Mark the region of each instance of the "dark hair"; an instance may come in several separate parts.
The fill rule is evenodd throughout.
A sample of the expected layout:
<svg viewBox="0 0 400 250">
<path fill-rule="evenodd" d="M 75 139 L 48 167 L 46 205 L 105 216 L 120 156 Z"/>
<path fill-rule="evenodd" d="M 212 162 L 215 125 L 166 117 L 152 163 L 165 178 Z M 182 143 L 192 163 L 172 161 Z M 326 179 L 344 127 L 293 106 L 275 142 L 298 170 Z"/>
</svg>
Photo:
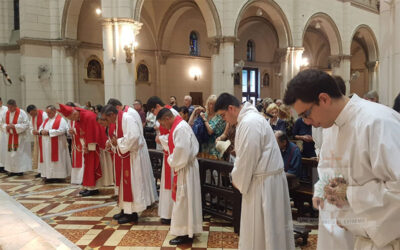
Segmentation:
<svg viewBox="0 0 400 250">
<path fill-rule="evenodd" d="M 123 105 L 119 100 L 114 98 L 110 98 L 107 103 L 107 105 L 119 106 L 123 106 Z"/>
<path fill-rule="evenodd" d="M 174 117 L 174 116 L 170 109 L 166 108 L 164 108 L 160 110 L 157 115 L 156 120 L 160 120 L 164 118 L 165 117 Z"/>
<path fill-rule="evenodd" d="M 281 131 L 276 132 L 278 133 L 277 140 L 280 142 L 289 142 L 289 140 L 288 136 L 285 132 Z"/>
<path fill-rule="evenodd" d="M 178 108 L 178 112 L 182 112 L 184 114 L 188 114 L 189 113 L 189 109 L 185 106 L 182 106 Z"/>
<path fill-rule="evenodd" d="M 97 112 L 101 112 L 101 111 L 103 107 L 101 104 L 99 104 L 95 106 L 95 110 L 97 110 Z"/>
<path fill-rule="evenodd" d="M 28 105 L 27 108 L 27 113 L 29 113 L 34 110 L 38 108 L 34 105 L 32 104 L 30 105 Z"/>
<path fill-rule="evenodd" d="M 76 107 L 76 105 L 72 102 L 67 102 L 65 105 L 72 107 Z"/>
<path fill-rule="evenodd" d="M 137 99 L 133 102 L 136 102 L 140 104 L 142 107 L 142 103 L 141 100 Z"/>
<path fill-rule="evenodd" d="M 227 110 L 229 105 L 231 105 L 236 107 L 240 107 L 240 103 L 238 99 L 234 96 L 228 93 L 222 93 L 217 99 L 214 107 L 214 111 L 216 112 L 220 110 Z"/>
<path fill-rule="evenodd" d="M 49 105 L 45 108 L 48 109 L 55 111 L 57 110 L 55 106 L 53 105 Z"/>
<path fill-rule="evenodd" d="M 338 85 L 334 79 L 328 74 L 320 70 L 309 69 L 300 72 L 290 81 L 285 92 L 284 97 L 284 103 L 287 105 L 292 105 L 298 100 L 299 100 L 305 103 L 319 103 L 319 95 L 322 93 L 326 93 L 332 98 L 339 98 L 343 96 L 339 89 Z"/>
<path fill-rule="evenodd" d="M 0 96 L 0 101 L 2 101 L 2 98 Z"/>
<path fill-rule="evenodd" d="M 15 100 L 14 99 L 10 99 L 7 101 L 7 105 L 16 106 L 17 105 Z"/>
<path fill-rule="evenodd" d="M 118 110 L 117 110 L 116 106 L 115 106 L 111 104 L 108 104 L 102 108 L 101 113 L 101 114 L 105 114 L 107 116 L 113 114 L 118 114 Z"/>
<path fill-rule="evenodd" d="M 150 111 L 155 108 L 157 104 L 163 107 L 165 105 L 163 101 L 158 97 L 157 96 L 154 96 L 150 97 L 147 101 L 147 109 Z"/>
<path fill-rule="evenodd" d="M 398 112 L 400 113 L 400 92 L 395 99 L 394 102 L 394 104 L 393 109 Z"/>
<path fill-rule="evenodd" d="M 336 82 L 342 95 L 346 95 L 346 86 L 344 81 L 342 77 L 340 76 L 334 75 L 336 76 L 332 76 Z"/>
<path fill-rule="evenodd" d="M 176 96 L 170 96 L 170 99 L 172 97 L 176 100 L 177 100 Z"/>
</svg>

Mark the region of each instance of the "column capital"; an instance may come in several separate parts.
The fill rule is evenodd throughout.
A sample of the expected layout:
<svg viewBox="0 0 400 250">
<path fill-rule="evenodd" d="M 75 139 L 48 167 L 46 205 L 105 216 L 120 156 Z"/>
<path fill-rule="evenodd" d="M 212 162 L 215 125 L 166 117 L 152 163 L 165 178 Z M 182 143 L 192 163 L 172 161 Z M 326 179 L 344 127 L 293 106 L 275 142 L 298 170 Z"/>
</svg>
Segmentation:
<svg viewBox="0 0 400 250">
<path fill-rule="evenodd" d="M 127 24 L 132 26 L 133 28 L 134 33 L 136 36 L 139 32 L 143 24 L 143 23 L 137 21 L 133 19 L 127 18 L 104 18 L 103 21 L 103 26 L 112 25 Z"/>
<path fill-rule="evenodd" d="M 379 65 L 379 61 L 368 61 L 370 62 L 366 62 L 366 65 L 369 71 L 375 71 L 375 70 L 378 66 Z"/>
<path fill-rule="evenodd" d="M 344 60 L 349 60 L 351 59 L 351 55 L 346 55 L 343 54 L 339 55 L 332 55 L 328 57 L 328 60 L 332 67 L 340 67 L 341 62 Z"/>
<path fill-rule="evenodd" d="M 168 58 L 170 54 L 170 51 L 161 50 L 157 50 L 159 51 L 156 51 L 156 56 L 158 57 L 160 64 L 165 65 Z"/>
<path fill-rule="evenodd" d="M 208 39 L 207 43 L 210 50 L 211 50 L 213 54 L 219 54 L 219 49 L 221 44 L 226 43 L 231 43 L 235 44 L 240 40 L 236 38 L 238 37 L 232 36 L 216 36 L 208 38 Z"/>
</svg>

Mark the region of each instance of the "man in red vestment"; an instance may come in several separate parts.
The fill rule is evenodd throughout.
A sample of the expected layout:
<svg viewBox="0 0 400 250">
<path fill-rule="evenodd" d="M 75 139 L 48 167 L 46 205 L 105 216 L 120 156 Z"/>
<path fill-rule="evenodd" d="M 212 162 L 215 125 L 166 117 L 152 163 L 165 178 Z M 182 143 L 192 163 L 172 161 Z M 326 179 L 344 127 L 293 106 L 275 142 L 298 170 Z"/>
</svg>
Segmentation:
<svg viewBox="0 0 400 250">
<path fill-rule="evenodd" d="M 172 211 L 174 202 L 171 197 L 173 172 L 172 171 L 167 160 L 169 155 L 168 151 L 164 150 L 164 156 L 162 173 L 160 189 L 160 193 L 158 210 L 158 214 L 161 219 L 161 223 L 169 225 L 171 222 Z M 148 99 L 147 103 L 147 107 L 150 112 L 157 116 L 160 110 L 164 108 L 170 109 L 174 116 L 179 116 L 179 113 L 169 105 L 165 105 L 161 99 L 157 96 L 153 96 Z M 169 130 L 159 125 L 158 121 L 156 126 L 160 127 L 159 128 L 160 136 L 166 136 L 169 134 Z M 161 144 L 157 138 L 156 143 Z"/>
<path fill-rule="evenodd" d="M 34 137 L 34 147 L 32 155 L 32 166 L 33 170 L 37 170 L 38 174 L 34 177 L 39 178 L 41 177 L 41 166 L 40 162 L 43 162 L 42 140 L 42 136 L 38 132 L 40 127 L 42 124 L 47 118 L 47 114 L 43 110 L 37 109 L 36 105 L 32 105 L 27 106 L 27 113 L 30 115 L 31 119 L 31 132 Z"/>
<path fill-rule="evenodd" d="M 63 114 L 69 120 L 78 122 L 80 127 L 80 135 L 84 142 L 83 148 L 84 154 L 84 163 L 85 165 L 82 185 L 86 188 L 79 193 L 83 196 L 89 196 L 98 194 L 100 192 L 96 187 L 96 181 L 102 177 L 102 174 L 100 162 L 100 148 L 104 148 L 105 138 L 104 130 L 96 120 L 97 116 L 94 112 L 77 107 L 72 107 L 60 104 L 60 108 L 59 112 Z"/>
</svg>

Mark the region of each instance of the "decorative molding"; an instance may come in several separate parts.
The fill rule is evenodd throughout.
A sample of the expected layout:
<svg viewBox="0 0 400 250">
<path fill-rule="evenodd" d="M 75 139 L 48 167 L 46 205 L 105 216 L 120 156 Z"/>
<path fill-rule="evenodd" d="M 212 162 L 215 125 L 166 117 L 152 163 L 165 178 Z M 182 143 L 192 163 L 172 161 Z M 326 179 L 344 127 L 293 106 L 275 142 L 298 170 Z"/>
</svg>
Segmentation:
<svg viewBox="0 0 400 250">
<path fill-rule="evenodd" d="M 0 51 L 7 51 L 18 50 L 20 49 L 20 45 L 16 44 L 0 44 Z"/>
<path fill-rule="evenodd" d="M 331 65 L 331 68 L 336 68 L 340 67 L 341 62 L 344 60 L 349 60 L 351 59 L 351 55 L 333 55 L 328 57 L 328 61 Z"/>
<path fill-rule="evenodd" d="M 379 61 L 368 61 L 370 62 L 366 62 L 366 67 L 367 67 L 369 71 L 375 71 L 379 64 Z"/>
<path fill-rule="evenodd" d="M 219 54 L 220 45 L 224 43 L 230 43 L 237 44 L 239 41 L 239 39 L 234 36 L 215 36 L 217 37 L 212 37 L 208 39 L 207 44 L 209 48 L 212 52 L 214 54 Z"/>
<path fill-rule="evenodd" d="M 369 3 L 365 3 L 365 1 L 355 0 L 351 0 L 351 6 L 352 6 L 371 12 L 377 14 L 379 14 L 380 8 L 380 4 L 379 0 L 370 0 Z"/>
<path fill-rule="evenodd" d="M 104 18 L 103 21 L 103 25 L 107 25 L 124 24 L 132 24 L 133 26 L 135 35 L 139 34 L 139 32 L 143 24 L 144 23 L 139 22 L 129 18 Z"/>
<path fill-rule="evenodd" d="M 71 46 L 78 46 L 81 42 L 77 40 L 67 39 L 42 39 L 36 38 L 24 37 L 17 41 L 17 43 L 19 46 L 26 45 L 30 45 L 49 46 L 62 46 L 66 47 Z"/>
</svg>

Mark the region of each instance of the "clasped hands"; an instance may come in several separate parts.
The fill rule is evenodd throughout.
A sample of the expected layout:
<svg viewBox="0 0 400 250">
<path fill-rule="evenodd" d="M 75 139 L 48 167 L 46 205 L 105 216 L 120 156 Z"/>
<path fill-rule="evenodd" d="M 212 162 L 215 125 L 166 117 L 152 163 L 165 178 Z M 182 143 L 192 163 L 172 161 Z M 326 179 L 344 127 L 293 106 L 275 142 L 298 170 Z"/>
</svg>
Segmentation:
<svg viewBox="0 0 400 250">
<path fill-rule="evenodd" d="M 338 177 L 331 179 L 328 184 L 324 187 L 325 197 L 328 203 L 329 203 L 338 207 L 339 208 L 349 205 L 346 195 L 348 185 L 345 179 L 341 177 Z"/>
<path fill-rule="evenodd" d="M 114 135 L 111 139 L 106 142 L 106 148 L 116 147 L 118 145 L 117 140 L 117 139 Z"/>
</svg>

